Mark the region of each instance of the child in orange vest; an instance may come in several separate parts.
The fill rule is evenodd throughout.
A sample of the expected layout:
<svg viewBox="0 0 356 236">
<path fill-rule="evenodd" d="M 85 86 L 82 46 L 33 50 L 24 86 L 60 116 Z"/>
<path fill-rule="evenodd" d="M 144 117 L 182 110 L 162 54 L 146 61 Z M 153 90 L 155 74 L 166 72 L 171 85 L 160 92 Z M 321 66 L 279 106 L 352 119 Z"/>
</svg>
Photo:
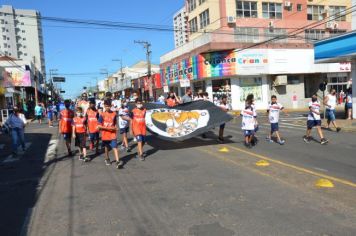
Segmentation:
<svg viewBox="0 0 356 236">
<path fill-rule="evenodd" d="M 87 126 L 87 122 L 86 118 L 83 113 L 83 109 L 81 107 L 77 107 L 76 112 L 76 117 L 74 117 L 72 127 L 73 125 L 73 137 L 75 140 L 75 146 L 79 147 L 79 160 L 83 160 L 87 162 L 91 160 L 87 157 L 86 146 L 86 138 Z"/>
<path fill-rule="evenodd" d="M 70 108 L 70 100 L 66 100 L 64 101 L 65 109 L 60 112 L 59 131 L 62 134 L 65 141 L 69 156 L 72 156 L 71 146 L 72 126 L 72 122 L 74 117 L 74 113 Z"/>
<path fill-rule="evenodd" d="M 90 149 L 91 151 L 94 147 L 95 144 L 96 150 L 96 154 L 100 153 L 99 152 L 99 132 L 97 128 L 98 125 L 99 113 L 96 108 L 95 100 L 91 100 L 90 103 L 90 105 L 88 109 L 86 114 L 86 118 L 88 126 L 89 135 L 90 143 Z"/>
<path fill-rule="evenodd" d="M 104 112 L 100 114 L 99 119 L 99 124 L 97 128 L 97 129 L 101 131 L 102 139 L 102 144 L 105 148 L 105 161 L 106 165 L 111 165 L 111 162 L 109 156 L 109 147 L 113 149 L 116 160 L 116 167 L 119 169 L 123 167 L 124 165 L 123 161 L 119 159 L 119 154 L 117 146 L 117 130 L 118 132 L 117 123 L 117 119 L 116 112 L 111 111 L 111 101 L 107 99 L 104 103 Z"/>
<path fill-rule="evenodd" d="M 142 161 L 146 160 L 145 159 L 143 152 L 143 147 L 145 143 L 146 135 L 146 124 L 145 120 L 146 110 L 147 109 L 143 108 L 143 103 L 141 99 L 137 99 L 136 102 L 136 108 L 133 109 L 132 112 L 131 129 L 130 127 L 131 133 L 136 139 L 138 143 L 138 152 L 136 157 L 140 159 Z"/>
</svg>

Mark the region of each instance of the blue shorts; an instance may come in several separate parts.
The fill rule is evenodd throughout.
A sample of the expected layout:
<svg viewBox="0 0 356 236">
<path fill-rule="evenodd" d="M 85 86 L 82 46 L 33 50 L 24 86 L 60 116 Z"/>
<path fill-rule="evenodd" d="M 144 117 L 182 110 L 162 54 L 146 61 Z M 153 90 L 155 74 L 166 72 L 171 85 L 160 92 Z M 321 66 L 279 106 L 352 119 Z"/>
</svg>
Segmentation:
<svg viewBox="0 0 356 236">
<path fill-rule="evenodd" d="M 271 123 L 271 133 L 278 131 L 279 131 L 279 123 Z"/>
<path fill-rule="evenodd" d="M 326 109 L 326 117 L 328 121 L 335 121 L 336 117 L 335 119 L 335 110 Z"/>
<path fill-rule="evenodd" d="M 114 140 L 102 140 L 102 146 L 104 147 L 113 148 L 117 148 L 118 144 L 117 146 L 117 141 L 116 139 Z"/>
<path fill-rule="evenodd" d="M 138 142 L 145 142 L 146 138 L 147 137 L 143 135 L 140 135 L 136 136 L 137 143 Z"/>
<path fill-rule="evenodd" d="M 68 141 L 69 140 L 70 141 L 72 137 L 72 133 L 62 133 L 64 140 Z"/>
<path fill-rule="evenodd" d="M 244 135 L 245 137 L 248 136 L 254 135 L 255 131 L 253 130 L 244 130 Z"/>
<path fill-rule="evenodd" d="M 127 134 L 129 131 L 129 127 L 125 127 L 127 128 L 120 128 L 120 134 Z"/>
<path fill-rule="evenodd" d="M 220 125 L 220 129 L 224 129 L 225 127 L 225 123 Z"/>
<path fill-rule="evenodd" d="M 346 108 L 348 109 L 352 109 L 352 103 L 346 103 Z"/>
<path fill-rule="evenodd" d="M 47 116 L 49 120 L 52 120 L 53 118 L 53 113 L 49 112 L 48 114 L 47 112 Z"/>
<path fill-rule="evenodd" d="M 96 133 L 89 133 L 89 138 L 92 142 L 93 141 L 99 140 L 99 133 L 98 132 Z"/>
<path fill-rule="evenodd" d="M 321 126 L 321 120 L 308 120 L 307 123 L 307 127 L 308 129 L 312 129 L 312 128 L 317 126 Z"/>
</svg>

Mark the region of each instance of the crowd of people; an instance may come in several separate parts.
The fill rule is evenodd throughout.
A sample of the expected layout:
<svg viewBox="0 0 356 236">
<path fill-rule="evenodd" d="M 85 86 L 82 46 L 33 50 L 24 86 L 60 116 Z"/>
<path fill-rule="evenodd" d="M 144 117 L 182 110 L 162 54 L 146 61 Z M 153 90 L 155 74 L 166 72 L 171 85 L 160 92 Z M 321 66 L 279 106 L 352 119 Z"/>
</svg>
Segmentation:
<svg viewBox="0 0 356 236">
<path fill-rule="evenodd" d="M 145 120 L 146 110 L 143 102 L 135 91 L 128 99 L 113 95 L 108 92 L 103 99 L 89 98 L 87 93 L 83 93 L 80 99 L 73 101 L 68 100 L 55 102 L 50 102 L 46 105 L 39 102 L 34 109 L 35 116 L 32 121 L 37 120 L 41 125 L 43 117 L 47 116 L 49 127 L 54 127 L 53 122 L 59 120 L 59 131 L 64 138 L 69 156 L 74 155 L 71 148 L 72 138 L 78 150 L 79 160 L 90 161 L 87 152 L 87 136 L 89 139 L 89 149 L 99 155 L 100 149 L 100 140 L 105 153 L 105 165 L 111 165 L 109 153 L 112 149 L 116 162 L 117 168 L 122 168 L 124 164 L 119 155 L 119 150 L 129 152 L 131 151 L 128 140 L 130 133 L 137 145 L 137 158 L 144 161 L 146 155 L 143 150 L 146 140 L 146 125 Z M 244 143 L 247 148 L 251 148 L 257 144 L 256 134 L 259 128 L 257 113 L 253 93 L 246 96 L 245 105 L 240 113 L 242 120 L 241 126 L 244 136 Z M 14 107 L 13 112 L 6 122 L 10 129 L 13 142 L 13 154 L 17 155 L 18 147 L 22 147 L 23 152 L 25 148 L 24 130 L 28 121 L 20 104 Z M 321 125 L 321 103 L 315 93 L 308 104 L 309 110 L 307 118 L 306 133 L 303 139 L 307 144 L 312 140 L 311 133 L 312 129 L 316 128 L 321 144 L 325 144 L 329 141 L 324 137 Z M 277 95 L 272 95 L 267 111 L 271 128 L 266 140 L 272 143 L 285 144 L 279 130 L 279 122 L 280 112 L 284 111 L 283 105 L 277 101 Z M 201 91 L 194 96 L 191 89 L 187 87 L 185 95 L 180 98 L 173 92 L 169 92 L 166 97 L 162 96 L 158 98 L 157 103 L 164 104 L 172 108 L 180 104 L 201 100 L 209 101 L 208 93 Z M 336 124 L 335 109 L 338 103 L 335 89 L 331 89 L 329 93 L 322 102 L 326 109 L 327 128 L 331 130 L 331 124 L 337 132 L 341 130 Z M 231 110 L 227 96 L 222 96 L 221 100 L 213 100 L 214 104 L 218 106 L 225 112 Z M 348 111 L 348 115 L 351 116 L 352 102 L 350 93 L 346 93 L 345 100 Z M 218 142 L 224 142 L 224 132 L 225 124 L 220 124 Z M 135 103 L 135 108 L 130 111 L 128 105 L 129 101 Z M 122 141 L 119 147 L 117 142 L 119 133 Z"/>
</svg>

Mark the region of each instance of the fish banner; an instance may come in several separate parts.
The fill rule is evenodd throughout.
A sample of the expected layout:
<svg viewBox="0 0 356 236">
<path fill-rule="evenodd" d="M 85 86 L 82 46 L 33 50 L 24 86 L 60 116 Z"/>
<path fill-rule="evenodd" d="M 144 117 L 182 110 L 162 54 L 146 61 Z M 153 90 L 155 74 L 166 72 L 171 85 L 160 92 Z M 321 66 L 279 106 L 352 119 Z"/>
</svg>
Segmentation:
<svg viewBox="0 0 356 236">
<path fill-rule="evenodd" d="M 197 101 L 179 105 L 172 108 L 165 105 L 152 103 L 147 103 L 143 106 L 147 109 L 146 116 L 146 121 L 147 129 L 152 133 L 158 136 L 159 138 L 171 141 L 181 141 L 186 140 L 204 133 L 215 127 L 219 127 L 223 123 L 230 121 L 232 117 L 217 106 L 208 101 Z M 130 110 L 134 108 L 135 104 L 130 104 Z"/>
</svg>

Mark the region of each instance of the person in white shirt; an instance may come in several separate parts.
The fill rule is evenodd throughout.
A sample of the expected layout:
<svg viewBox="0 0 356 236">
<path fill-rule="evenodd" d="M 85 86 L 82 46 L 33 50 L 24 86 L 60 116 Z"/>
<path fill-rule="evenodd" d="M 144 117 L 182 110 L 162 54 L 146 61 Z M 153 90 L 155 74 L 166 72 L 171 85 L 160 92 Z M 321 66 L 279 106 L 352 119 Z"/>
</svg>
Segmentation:
<svg viewBox="0 0 356 236">
<path fill-rule="evenodd" d="M 348 118 L 346 119 L 351 120 L 353 118 L 352 115 L 352 108 L 353 110 L 352 106 L 353 102 L 352 104 L 352 88 L 349 88 L 347 92 L 346 98 L 345 100 L 345 104 L 347 111 Z"/>
<path fill-rule="evenodd" d="M 20 109 L 17 105 L 13 108 L 13 112 L 5 122 L 11 130 L 12 144 L 13 152 L 12 150 L 13 156 L 16 156 L 18 147 L 21 145 L 23 152 L 26 149 L 25 144 L 24 130 L 27 123 L 27 121 L 23 113 L 21 113 Z"/>
<path fill-rule="evenodd" d="M 123 98 L 121 105 L 121 106 L 118 111 L 119 123 L 120 134 L 122 135 L 122 143 L 120 148 L 121 150 L 125 150 L 128 152 L 130 151 L 128 143 L 128 137 L 130 121 L 131 121 L 130 114 L 127 101 L 124 99 Z"/>
<path fill-rule="evenodd" d="M 223 95 L 221 99 L 221 101 L 219 105 L 218 105 L 224 112 L 228 112 L 230 109 L 228 104 L 227 103 L 227 96 L 225 95 Z M 223 138 L 224 133 L 225 123 L 223 123 L 222 125 L 221 123 L 219 130 L 219 134 L 218 141 L 220 142 L 224 142 L 224 136 Z"/>
<path fill-rule="evenodd" d="M 305 137 L 304 135 L 304 140 L 306 143 L 310 143 L 311 139 L 312 141 L 311 132 L 313 127 L 316 127 L 317 129 L 318 134 L 321 140 L 320 142 L 322 145 L 328 143 L 328 140 L 324 138 L 323 133 L 321 127 L 320 107 L 320 103 L 317 98 L 317 97 L 316 93 L 312 96 L 312 100 L 313 101 L 309 102 L 309 111 L 307 125 L 307 129 Z"/>
<path fill-rule="evenodd" d="M 328 129 L 330 129 L 330 123 L 332 123 L 338 133 L 341 129 L 341 128 L 337 126 L 336 121 L 335 113 L 335 109 L 337 104 L 336 90 L 335 89 L 331 89 L 329 94 L 324 98 L 324 104 L 326 107 L 327 128 Z"/>
<path fill-rule="evenodd" d="M 246 99 L 245 107 L 242 110 L 240 115 L 242 116 L 242 129 L 244 132 L 245 141 L 245 145 L 247 148 L 251 148 L 253 143 L 251 142 L 254 138 L 255 131 L 257 127 L 258 123 L 257 122 L 257 115 L 253 102 L 254 98 L 253 94 L 249 94 Z"/>
<path fill-rule="evenodd" d="M 274 142 L 272 138 L 273 134 L 275 133 L 277 137 L 277 143 L 281 145 L 285 144 L 285 140 L 282 140 L 280 136 L 279 129 L 279 123 L 280 111 L 283 111 L 284 109 L 283 105 L 277 102 L 277 98 L 276 95 L 272 95 L 271 98 L 271 102 L 268 106 L 268 111 L 267 109 L 269 121 L 271 125 L 271 131 L 267 139 L 270 142 Z"/>
</svg>

